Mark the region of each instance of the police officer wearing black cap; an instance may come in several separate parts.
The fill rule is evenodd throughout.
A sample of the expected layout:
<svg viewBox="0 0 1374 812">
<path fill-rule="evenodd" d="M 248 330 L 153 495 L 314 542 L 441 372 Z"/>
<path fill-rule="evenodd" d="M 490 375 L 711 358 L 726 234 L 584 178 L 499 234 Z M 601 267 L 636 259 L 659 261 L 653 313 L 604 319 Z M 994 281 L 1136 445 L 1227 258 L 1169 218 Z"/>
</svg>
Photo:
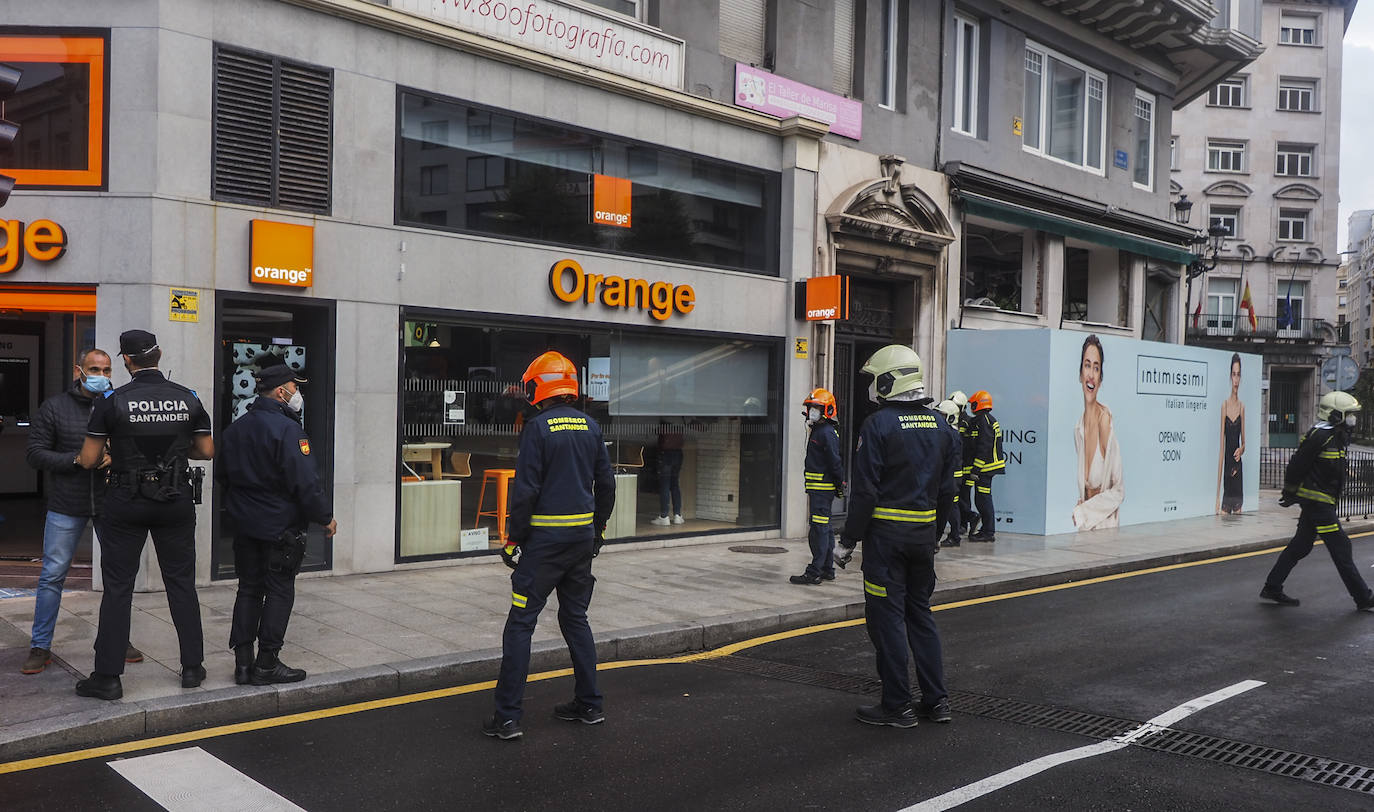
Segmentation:
<svg viewBox="0 0 1374 812">
<path fill-rule="evenodd" d="M 239 581 L 229 642 L 236 656 L 235 684 L 263 685 L 301 681 L 307 676 L 304 670 L 289 667 L 278 659 L 294 601 L 294 579 L 302 563 L 308 523 L 322 524 L 326 536 L 333 536 L 338 528 L 307 435 L 300 422 L 305 402 L 298 386 L 308 382 L 283 364 L 265 368 L 258 376 L 257 397 L 246 413 L 223 432 L 216 473 L 227 486 L 227 514 L 235 529 L 234 558 Z M 260 645 L 255 658 L 254 641 Z"/>
<path fill-rule="evenodd" d="M 182 688 L 198 687 L 205 676 L 200 609 L 195 588 L 195 511 L 193 493 L 199 489 L 186 460 L 209 460 L 215 455 L 210 418 L 194 391 L 166 379 L 158 369 L 161 353 L 153 333 L 133 329 L 120 335 L 120 355 L 132 381 L 105 394 L 95 403 L 78 463 L 90 470 L 100 465 L 107 447 L 111 462 L 104 512 L 96 524 L 102 551 L 101 567 L 104 587 L 95 646 L 95 668 L 90 677 L 76 683 L 77 694 L 109 700 L 120 699 L 134 583 L 144 545 L 151 532 L 180 646 Z"/>
</svg>

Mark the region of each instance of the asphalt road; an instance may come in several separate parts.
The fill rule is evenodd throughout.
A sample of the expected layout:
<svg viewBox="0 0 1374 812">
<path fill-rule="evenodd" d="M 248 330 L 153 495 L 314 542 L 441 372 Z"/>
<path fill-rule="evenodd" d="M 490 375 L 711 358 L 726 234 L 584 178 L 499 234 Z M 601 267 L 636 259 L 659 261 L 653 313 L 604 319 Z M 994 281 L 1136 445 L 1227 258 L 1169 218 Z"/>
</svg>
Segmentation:
<svg viewBox="0 0 1374 812">
<path fill-rule="evenodd" d="M 871 648 L 861 626 L 805 634 L 749 648 L 716 661 L 647 665 L 603 671 L 607 723 L 593 727 L 556 720 L 549 710 L 571 692 L 569 676 L 532 683 L 526 697 L 525 738 L 512 743 L 486 739 L 477 730 L 491 703 L 490 689 L 196 741 L 163 748 L 0 775 L 0 806 L 7 810 L 213 808 L 212 800 L 239 796 L 220 787 L 217 768 L 313 812 L 362 809 L 827 809 L 898 810 L 954 792 L 969 800 L 958 809 L 1304 810 L 1374 809 L 1373 680 L 1374 614 L 1356 612 L 1320 546 L 1288 581 L 1287 590 L 1304 601 L 1295 608 L 1264 604 L 1256 597 L 1272 553 L 944 609 L 938 613 L 955 713 L 952 725 L 923 724 L 912 730 L 868 727 L 853 720 L 853 708 L 874 701 Z M 1243 760 L 1253 766 L 1289 758 L 1298 777 L 1309 767 L 1348 766 L 1344 789 L 1211 758 L 1161 750 L 1185 734 L 1139 732 L 1140 723 L 1232 685 L 1237 693 L 1164 726 L 1193 734 L 1202 750 L 1264 755 Z M 1036 771 L 1023 765 L 1085 747 L 1116 748 Z M 133 782 L 154 790 L 180 780 L 185 807 L 151 801 Z M 1015 769 L 1026 775 L 982 795 L 967 787 Z M 1374 576 L 1373 539 L 1354 545 L 1363 571 Z M 1101 744 L 1135 730 L 1135 744 Z"/>
</svg>

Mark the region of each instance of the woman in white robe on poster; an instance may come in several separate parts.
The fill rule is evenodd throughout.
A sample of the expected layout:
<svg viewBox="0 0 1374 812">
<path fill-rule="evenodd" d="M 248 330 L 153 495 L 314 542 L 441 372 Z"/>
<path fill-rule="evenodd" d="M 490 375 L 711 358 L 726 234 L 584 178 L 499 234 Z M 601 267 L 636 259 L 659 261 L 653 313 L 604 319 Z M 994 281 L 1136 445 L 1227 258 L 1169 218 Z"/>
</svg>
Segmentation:
<svg viewBox="0 0 1374 812">
<path fill-rule="evenodd" d="M 1119 527 L 1119 508 L 1124 498 L 1121 455 L 1110 410 L 1097 399 L 1103 377 L 1103 347 L 1097 335 L 1088 335 L 1081 350 L 1079 377 L 1084 399 L 1084 410 L 1075 426 L 1074 435 L 1077 466 L 1077 503 L 1072 516 L 1077 531 Z"/>
</svg>

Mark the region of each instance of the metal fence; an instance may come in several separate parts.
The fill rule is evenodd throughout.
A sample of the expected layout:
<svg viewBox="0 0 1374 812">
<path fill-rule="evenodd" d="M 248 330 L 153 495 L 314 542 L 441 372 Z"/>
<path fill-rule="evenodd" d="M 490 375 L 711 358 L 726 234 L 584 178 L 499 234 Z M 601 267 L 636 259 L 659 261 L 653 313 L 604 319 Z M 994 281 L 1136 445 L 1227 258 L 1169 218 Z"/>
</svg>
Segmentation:
<svg viewBox="0 0 1374 812">
<path fill-rule="evenodd" d="M 1338 506 L 1338 515 L 1345 517 L 1359 516 L 1367 518 L 1374 514 L 1374 452 L 1364 450 L 1348 449 L 1347 454 L 1347 479 Z M 1266 447 L 1261 449 L 1260 488 L 1282 489 L 1285 469 L 1296 449 Z"/>
</svg>

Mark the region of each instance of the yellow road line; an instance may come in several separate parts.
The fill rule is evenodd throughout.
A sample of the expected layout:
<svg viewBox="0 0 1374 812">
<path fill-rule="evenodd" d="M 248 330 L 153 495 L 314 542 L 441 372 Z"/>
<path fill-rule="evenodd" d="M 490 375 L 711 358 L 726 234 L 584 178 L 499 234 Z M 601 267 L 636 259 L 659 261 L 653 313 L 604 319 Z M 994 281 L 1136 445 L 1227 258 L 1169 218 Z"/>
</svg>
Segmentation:
<svg viewBox="0 0 1374 812">
<path fill-rule="evenodd" d="M 482 691 L 493 688 L 496 681 L 489 680 L 464 685 L 227 725 L 4 763 L 0 763 L 0 774 L 17 772 L 271 728 Z M 607 662 L 598 665 L 599 671 L 654 665 L 694 663 L 728 656 L 743 650 L 780 641 L 863 624 L 864 618 L 815 625 L 756 637 L 710 650 L 669 657 Z M 983 604 L 1151 574 L 1275 553 L 1283 548 L 1275 547 L 1256 551 L 1164 566 L 937 605 L 931 610 L 939 611 Z M 570 667 L 529 675 L 530 683 L 573 675 Z M 1350 536 L 1354 538 L 1374 535 L 1374 530 Z"/>
</svg>

